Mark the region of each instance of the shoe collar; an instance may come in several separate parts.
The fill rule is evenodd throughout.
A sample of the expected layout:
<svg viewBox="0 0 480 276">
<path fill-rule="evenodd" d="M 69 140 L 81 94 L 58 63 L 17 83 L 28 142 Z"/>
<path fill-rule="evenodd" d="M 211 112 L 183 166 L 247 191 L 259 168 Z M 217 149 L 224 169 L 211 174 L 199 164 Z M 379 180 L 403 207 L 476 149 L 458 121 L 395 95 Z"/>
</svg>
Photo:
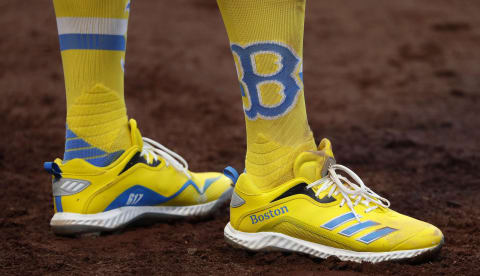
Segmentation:
<svg viewBox="0 0 480 276">
<path fill-rule="evenodd" d="M 313 182 L 321 178 L 326 176 L 328 173 L 328 168 L 336 163 L 333 153 L 331 143 L 328 139 L 324 138 L 319 145 L 317 151 L 307 151 L 300 154 L 295 160 L 293 168 L 295 178 L 303 178 L 307 179 L 309 183 Z"/>
</svg>

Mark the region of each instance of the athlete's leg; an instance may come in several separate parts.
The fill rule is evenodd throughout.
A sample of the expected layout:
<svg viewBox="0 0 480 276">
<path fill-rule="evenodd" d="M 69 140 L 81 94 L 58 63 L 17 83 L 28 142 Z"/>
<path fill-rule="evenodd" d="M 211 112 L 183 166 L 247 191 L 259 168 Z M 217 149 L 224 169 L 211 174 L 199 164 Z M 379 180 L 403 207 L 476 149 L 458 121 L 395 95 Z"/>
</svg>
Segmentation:
<svg viewBox="0 0 480 276">
<path fill-rule="evenodd" d="M 335 163 L 330 141 L 324 139 L 316 149 L 306 118 L 302 77 L 302 46 L 305 0 L 218 0 L 231 45 L 240 83 L 247 127 L 247 144 L 246 171 L 239 178 L 231 200 L 230 221 L 225 228 L 225 237 L 232 243 L 253 250 L 270 250 L 275 248 L 305 253 L 320 257 L 336 256 L 343 260 L 378 262 L 386 260 L 410 258 L 427 254 L 440 248 L 443 242 L 443 236 L 439 229 L 430 224 L 401 215 L 389 209 L 389 202 L 366 187 L 358 176 L 349 169 Z"/>
<path fill-rule="evenodd" d="M 70 234 L 115 230 L 139 218 L 189 217 L 204 215 L 220 207 L 229 199 L 236 174 L 233 170 L 228 170 L 228 177 L 219 173 L 196 173 L 189 171 L 185 160 L 155 141 L 142 137 L 134 120 L 127 121 L 123 90 L 123 68 L 125 55 L 127 24 L 130 7 L 129 0 L 54 0 L 65 76 L 67 99 L 67 133 L 64 159 L 45 163 L 46 170 L 53 175 L 53 190 L 55 214 L 50 222 L 55 233 Z"/>
<path fill-rule="evenodd" d="M 303 32 L 305 9 L 305 1 L 279 0 L 219 0 L 218 2 L 228 34 L 238 74 L 241 90 L 246 122 L 247 136 L 246 170 L 259 188 L 263 190 L 268 190 L 293 178 L 293 162 L 299 153 L 309 150 L 315 150 L 315 143 L 307 121 L 303 87 L 302 59 L 303 49 Z"/>
<path fill-rule="evenodd" d="M 132 143 L 130 139 L 124 96 L 124 74 L 123 69 L 125 57 L 128 18 L 130 9 L 128 0 L 54 0 L 54 4 L 58 28 L 65 80 L 67 104 L 67 129 L 64 162 L 77 158 L 81 158 L 97 166 L 107 166 L 122 154 Z"/>
</svg>

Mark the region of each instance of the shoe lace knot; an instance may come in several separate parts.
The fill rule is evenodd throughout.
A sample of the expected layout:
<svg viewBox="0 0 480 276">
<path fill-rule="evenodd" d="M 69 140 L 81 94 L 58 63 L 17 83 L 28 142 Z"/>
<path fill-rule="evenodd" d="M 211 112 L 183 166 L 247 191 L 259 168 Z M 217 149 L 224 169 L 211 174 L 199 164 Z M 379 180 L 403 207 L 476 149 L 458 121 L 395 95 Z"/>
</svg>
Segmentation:
<svg viewBox="0 0 480 276">
<path fill-rule="evenodd" d="M 319 186 L 315 194 L 318 197 L 320 193 L 329 189 L 328 197 L 329 196 L 341 194 L 343 198 L 340 204 L 340 208 L 346 203 L 359 222 L 361 217 L 355 210 L 355 208 L 358 204 L 362 204 L 366 206 L 365 213 L 367 213 L 381 206 L 387 208 L 390 206 L 390 202 L 385 198 L 378 195 L 365 185 L 358 175 L 348 168 L 342 165 L 335 164 L 328 167 L 328 174 L 324 177 L 311 183 L 311 184 L 307 186 L 307 189 L 313 188 Z M 354 182 L 350 181 L 347 177 L 341 175 L 336 171 L 342 171 L 352 178 Z"/>
<path fill-rule="evenodd" d="M 143 147 L 140 155 L 146 159 L 147 163 L 151 164 L 153 162 L 158 161 L 158 156 L 161 156 L 165 161 L 167 167 L 171 165 L 174 168 L 178 171 L 182 173 L 190 179 L 192 178 L 188 170 L 188 164 L 186 160 L 178 154 L 159 143 L 147 137 L 143 137 Z"/>
</svg>

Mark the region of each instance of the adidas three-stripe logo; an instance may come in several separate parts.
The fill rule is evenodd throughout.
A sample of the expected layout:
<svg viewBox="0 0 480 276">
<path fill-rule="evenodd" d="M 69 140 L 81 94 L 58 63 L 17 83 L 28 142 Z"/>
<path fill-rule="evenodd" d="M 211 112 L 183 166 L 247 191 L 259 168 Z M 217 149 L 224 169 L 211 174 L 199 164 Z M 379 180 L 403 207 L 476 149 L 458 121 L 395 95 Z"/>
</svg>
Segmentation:
<svg viewBox="0 0 480 276">
<path fill-rule="evenodd" d="M 385 236 L 397 230 L 393 228 L 389 227 L 385 227 L 373 231 L 366 234 L 358 238 L 357 241 L 364 242 L 362 243 L 368 244 Z M 321 226 L 321 227 L 331 231 L 345 224 L 346 223 L 355 219 L 353 212 L 349 212 L 332 219 Z M 370 227 L 379 225 L 379 223 L 369 220 L 368 221 L 360 222 L 346 228 L 339 232 L 339 234 L 349 237 L 354 235 L 359 232 Z"/>
</svg>

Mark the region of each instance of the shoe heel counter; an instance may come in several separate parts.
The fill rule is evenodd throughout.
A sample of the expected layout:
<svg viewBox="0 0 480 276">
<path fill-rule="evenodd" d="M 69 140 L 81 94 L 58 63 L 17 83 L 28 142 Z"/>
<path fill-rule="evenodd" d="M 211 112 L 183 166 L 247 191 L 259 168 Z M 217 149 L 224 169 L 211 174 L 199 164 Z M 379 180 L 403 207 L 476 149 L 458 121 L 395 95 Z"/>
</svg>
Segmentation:
<svg viewBox="0 0 480 276">
<path fill-rule="evenodd" d="M 240 223 L 240 219 L 242 211 L 243 208 L 241 208 L 246 202 L 244 198 L 241 195 L 237 187 L 235 187 L 232 193 L 229 209 L 230 209 L 230 221 L 231 225 L 235 228 L 237 228 L 239 223 Z"/>
<path fill-rule="evenodd" d="M 55 213 L 60 212 L 80 212 L 82 208 L 82 203 L 78 195 L 80 193 L 90 186 L 91 182 L 87 180 L 61 177 L 52 177 L 52 193 L 54 201 L 54 207 Z"/>
<path fill-rule="evenodd" d="M 250 198 L 254 195 L 258 193 L 257 187 L 255 187 L 246 173 L 242 173 L 239 177 L 233 191 L 230 203 L 230 223 L 235 229 L 239 229 L 239 225 L 240 225 L 245 214 L 249 212 L 251 207 L 248 202 Z"/>
</svg>

